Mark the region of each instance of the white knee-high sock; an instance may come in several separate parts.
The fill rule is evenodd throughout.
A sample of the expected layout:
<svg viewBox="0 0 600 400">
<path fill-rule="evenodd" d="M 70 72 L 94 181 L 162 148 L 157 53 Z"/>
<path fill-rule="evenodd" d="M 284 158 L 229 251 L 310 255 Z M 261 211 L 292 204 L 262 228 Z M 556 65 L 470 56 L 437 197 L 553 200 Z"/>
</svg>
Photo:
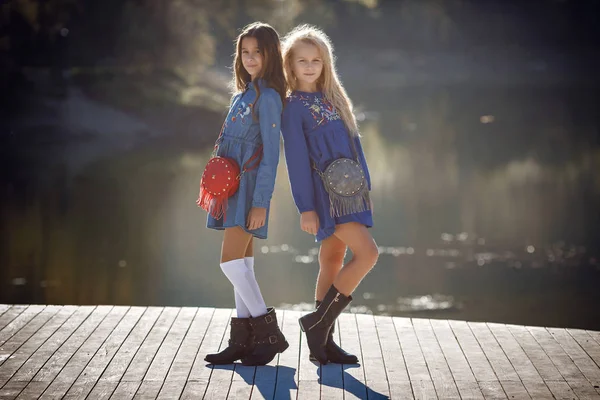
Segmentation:
<svg viewBox="0 0 600 400">
<path fill-rule="evenodd" d="M 267 308 L 253 273 L 246 265 L 244 259 L 237 259 L 220 264 L 221 268 L 234 287 L 237 292 L 250 312 L 251 316 L 255 317 L 267 314 Z"/>
<path fill-rule="evenodd" d="M 235 304 L 238 318 L 247 318 L 251 316 L 250 311 L 246 305 L 238 292 L 234 288 Z M 254 257 L 245 257 L 244 259 L 246 266 L 252 273 L 254 276 Z"/>
</svg>

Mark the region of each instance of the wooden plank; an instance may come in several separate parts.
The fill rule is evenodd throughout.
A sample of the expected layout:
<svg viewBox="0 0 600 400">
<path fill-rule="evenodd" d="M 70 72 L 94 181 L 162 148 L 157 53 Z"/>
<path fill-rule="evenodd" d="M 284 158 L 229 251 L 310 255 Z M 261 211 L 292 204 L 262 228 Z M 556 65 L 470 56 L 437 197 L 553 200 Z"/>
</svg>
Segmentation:
<svg viewBox="0 0 600 400">
<path fill-rule="evenodd" d="M 117 352 L 124 343 L 132 330 L 138 323 L 143 326 L 154 321 L 158 316 L 161 310 L 152 309 L 148 309 L 141 307 L 131 307 L 123 318 L 95 354 L 71 387 L 63 399 L 68 399 L 70 400 L 84 398 L 90 393 L 105 370 Z M 102 388 L 97 389 L 101 391 L 110 385 L 103 384 Z M 145 319 L 140 320 L 143 314 Z M 117 386 L 114 384 L 113 389 Z"/>
<path fill-rule="evenodd" d="M 596 400 L 600 399 L 600 395 L 596 389 L 587 381 L 581 381 L 577 382 L 569 382 L 569 384 L 578 398 L 582 400 L 584 399 L 589 400 L 587 399 L 592 399 Z"/>
<path fill-rule="evenodd" d="M 22 343 L 21 338 L 16 335 L 4 345 L 0 351 L 5 352 L 8 358 L 4 364 L 0 365 L 0 387 L 2 387 L 22 366 L 47 340 L 51 336 L 62 326 L 75 311 L 77 307 L 64 306 L 60 308 L 59 312 L 53 315 L 51 319 L 24 343 Z"/>
<path fill-rule="evenodd" d="M 285 310 L 283 317 L 283 332 L 290 346 L 284 353 L 280 354 L 278 363 L 276 387 L 275 392 L 275 399 L 294 399 L 297 397 L 298 385 L 298 371 L 300 352 L 301 332 L 298 320 L 302 315 L 300 311 Z M 238 371 L 236 366 L 236 372 Z"/>
<path fill-rule="evenodd" d="M 143 381 L 139 387 L 136 393 L 135 392 L 134 400 L 154 400 L 157 398 L 158 394 L 163 386 L 163 381 L 152 380 L 154 381 Z M 171 398 L 178 398 L 174 393 Z"/>
<path fill-rule="evenodd" d="M 28 383 L 21 393 L 15 398 L 18 400 L 24 400 L 37 399 L 39 394 L 46 388 L 47 382 L 34 381 Z"/>
<path fill-rule="evenodd" d="M 485 323 L 475 323 L 469 322 L 468 325 L 494 371 L 499 381 L 518 381 L 519 378 L 517 373 L 496 339 L 489 328 Z"/>
<path fill-rule="evenodd" d="M 479 382 L 483 381 L 496 382 L 492 387 L 500 387 L 497 376 L 494 371 L 491 364 L 469 326 L 465 321 L 448 321 L 450 331 L 444 331 L 444 334 L 453 336 L 460 347 L 475 378 Z M 442 331 L 435 325 L 436 334 Z"/>
<path fill-rule="evenodd" d="M 72 315 L 64 322 L 60 328 L 53 333 L 21 366 L 12 377 L 10 381 L 31 381 L 46 363 L 64 343 L 89 316 L 95 307 L 78 307 Z"/>
<path fill-rule="evenodd" d="M 457 340 L 447 320 L 429 320 L 431 327 L 443 353 L 449 368 L 456 383 L 461 399 L 484 399 L 480 390 L 474 375 L 464 353 Z"/>
<path fill-rule="evenodd" d="M 407 365 L 403 351 L 397 336 L 392 317 L 386 316 L 375 316 L 374 321 L 382 352 L 382 356 L 389 382 L 410 382 Z"/>
<path fill-rule="evenodd" d="M 156 398 L 160 400 L 169 400 L 174 398 L 178 399 L 183 391 L 186 381 L 179 380 L 171 381 L 168 380 L 164 382 L 152 381 L 146 381 L 153 383 L 162 383 L 162 386 L 158 387 L 157 397 Z"/>
<path fill-rule="evenodd" d="M 579 329 L 567 329 L 567 331 L 575 340 L 596 364 L 598 366 L 600 366 L 600 343 L 596 342 L 587 331 Z"/>
<path fill-rule="evenodd" d="M 201 398 L 207 390 L 213 371 L 212 365 L 207 364 L 204 358 L 208 353 L 218 352 L 223 341 L 227 342 L 228 338 L 225 339 L 225 335 L 233 310 L 229 309 L 216 309 L 213 315 L 205 337 L 200 347 L 189 376 L 189 381 L 195 381 L 193 385 L 186 384 L 182 394 L 182 399 L 194 399 L 199 398 L 197 392 Z M 230 378 L 228 384 L 232 383 Z"/>
<path fill-rule="evenodd" d="M 447 320 L 430 320 L 429 322 L 433 330 L 435 336 L 445 358 L 449 368 L 455 381 L 472 382 L 476 382 L 475 377 L 459 344 Z"/>
<path fill-rule="evenodd" d="M 557 341 L 552 336 L 545 328 L 533 327 L 525 328 L 542 348 L 560 373 L 560 379 L 543 378 L 547 381 L 557 381 L 564 380 L 568 381 L 575 380 L 583 380 L 585 379 L 581 372 Z"/>
<path fill-rule="evenodd" d="M 176 355 L 182 343 L 184 338 L 187 333 L 198 309 L 186 307 L 181 309 L 176 319 L 157 352 L 147 372 L 144 377 L 144 380 L 151 380 L 164 381 L 168 373 Z"/>
<path fill-rule="evenodd" d="M 60 306 L 49 306 L 37 315 L 26 325 L 2 345 L 0 347 L 0 387 L 9 379 L 16 370 L 14 367 L 26 354 L 27 358 L 42 343 L 40 338 L 39 331 L 48 332 L 45 328 L 48 321 L 52 321 L 61 308 Z M 33 336 L 37 336 L 37 341 L 29 341 Z M 5 361 L 10 365 L 5 367 Z M 71 314 L 75 309 L 71 308 Z M 31 346 L 37 343 L 37 346 L 33 347 Z M 13 371 L 9 375 L 8 371 Z M 63 321 L 67 318 L 62 318 Z M 51 323 L 51 326 L 56 325 Z"/>
<path fill-rule="evenodd" d="M 15 313 L 14 317 L 0 330 L 0 347 L 22 328 L 28 324 L 30 320 L 43 311 L 46 306 L 40 305 L 32 305 L 23 310 L 16 308 L 14 312 L 5 319 L 9 320 Z"/>
<path fill-rule="evenodd" d="M 149 307 L 130 333 L 126 336 L 126 340 L 122 343 L 100 376 L 99 381 L 110 381 L 117 382 L 121 380 L 130 364 L 142 345 L 145 339 L 153 327 L 162 316 L 166 309 L 158 307 Z"/>
<path fill-rule="evenodd" d="M 298 395 L 297 400 L 311 400 L 320 399 L 321 390 L 321 386 L 318 381 L 312 380 L 299 380 Z"/>
<path fill-rule="evenodd" d="M 600 331 L 594 331 L 586 330 L 586 331 L 596 342 L 600 344 Z"/>
<path fill-rule="evenodd" d="M 156 356 L 159 349 L 177 317 L 180 312 L 180 308 L 170 307 L 166 307 L 159 318 L 146 337 L 127 368 L 121 380 L 134 382 L 141 381 L 146 374 L 150 365 Z"/>
<path fill-rule="evenodd" d="M 202 378 L 202 380 L 194 381 L 187 381 L 181 396 L 179 400 L 194 400 L 206 398 L 204 396 L 208 383 L 207 378 Z"/>
<path fill-rule="evenodd" d="M 530 333 L 525 326 L 506 325 L 508 330 L 516 340 L 543 380 L 552 380 L 559 381 L 564 379 L 544 350 Z M 524 379 L 524 381 L 529 381 L 528 379 Z"/>
<path fill-rule="evenodd" d="M 417 381 L 411 381 L 411 385 L 413 390 L 415 400 L 433 400 L 438 399 L 434 384 L 432 380 L 421 380 Z"/>
<path fill-rule="evenodd" d="M 110 399 L 118 384 L 118 381 L 99 381 L 93 388 L 87 399 L 100 400 L 106 400 Z"/>
<path fill-rule="evenodd" d="M 8 325 L 23 312 L 28 309 L 29 305 L 16 305 L 6 308 L 0 317 L 0 334 L 4 329 Z M 0 338 L 0 345 L 3 343 Z M 5 306 L 7 305 L 2 305 Z"/>
<path fill-rule="evenodd" d="M 205 398 L 214 399 L 226 399 L 233 377 L 233 364 L 227 365 L 208 365 L 205 371 L 209 380 L 206 390 Z M 220 332 L 220 340 L 218 344 L 215 348 L 217 352 L 222 350 L 228 346 L 228 342 L 230 335 L 230 320 L 233 310 L 216 310 L 212 321 L 219 324 L 214 325 L 218 334 Z M 216 341 L 216 335 L 214 340 Z"/>
<path fill-rule="evenodd" d="M 186 334 L 168 373 L 166 381 L 186 381 L 189 376 L 196 357 L 200 357 L 199 349 L 205 338 L 209 326 L 214 313 L 214 308 L 198 308 L 195 316 L 191 324 L 190 328 Z"/>
<path fill-rule="evenodd" d="M 521 381 L 502 381 L 501 384 L 503 388 L 509 399 L 532 399 Z"/>
<path fill-rule="evenodd" d="M 201 344 L 196 357 L 192 366 L 188 380 L 195 381 L 208 380 L 212 372 L 211 366 L 203 358 L 208 354 L 218 352 L 228 326 L 231 314 L 233 310 L 229 309 L 215 309 L 205 336 Z"/>
<path fill-rule="evenodd" d="M 549 328 L 547 330 L 560 345 L 564 350 L 586 379 L 594 386 L 600 386 L 600 368 L 590 357 L 584 350 L 565 329 Z"/>
<path fill-rule="evenodd" d="M 563 380 L 561 381 L 547 381 L 545 382 L 555 399 L 559 399 L 566 400 L 576 399 L 577 397 L 571 388 L 568 383 Z"/>
<path fill-rule="evenodd" d="M 121 381 L 115 390 L 110 398 L 116 400 L 124 400 L 133 399 L 141 383 L 142 382 L 136 381 Z"/>
<path fill-rule="evenodd" d="M 0 304 L 0 318 L 1 318 L 3 314 L 11 308 L 11 305 L 5 304 Z M 1 330 L 1 326 L 0 328 Z"/>
<path fill-rule="evenodd" d="M 367 389 L 365 381 L 365 375 L 363 367 L 363 360 L 355 314 L 344 312 L 338 318 L 338 329 L 340 336 L 340 345 L 349 352 L 357 356 L 360 364 L 358 366 L 354 365 L 344 366 L 343 377 L 343 383 L 345 399 L 364 399 L 367 395 Z M 305 384 L 302 381 L 298 392 L 312 389 L 309 385 L 301 386 Z M 304 368 L 301 361 L 300 369 Z M 306 338 L 302 337 L 303 342 Z"/>
<path fill-rule="evenodd" d="M 80 326 L 70 335 L 66 339 L 60 347 L 52 355 L 39 371 L 35 375 L 32 382 L 26 387 L 25 391 L 27 394 L 27 398 L 39 398 L 47 387 L 50 385 L 68 361 L 90 335 L 105 318 L 112 308 L 112 306 L 100 306 L 93 308 L 92 312 Z M 43 384 L 36 384 L 41 381 Z M 34 385 L 34 389 L 29 387 Z M 92 309 L 92 307 L 87 308 Z"/>
<path fill-rule="evenodd" d="M 404 355 L 397 336 L 392 317 L 384 316 L 375 316 L 374 320 L 381 347 L 383 361 L 386 371 L 391 398 L 410 399 L 414 398 Z"/>
<path fill-rule="evenodd" d="M 0 400 L 12 400 L 16 398 L 23 390 L 29 382 L 25 381 L 10 381 L 0 389 Z"/>
<path fill-rule="evenodd" d="M 508 358 L 516 372 L 522 381 L 526 380 L 536 382 L 541 382 L 542 379 L 538 372 L 521 347 L 505 325 L 501 324 L 488 324 L 487 325 Z M 516 388 L 513 384 L 510 390 L 514 389 L 520 392 L 520 387 Z M 504 385 L 505 380 L 501 380 L 501 382 L 505 388 L 507 394 L 510 394 Z"/>
<path fill-rule="evenodd" d="M 195 315 L 178 351 L 166 377 L 166 381 L 158 396 L 159 400 L 180 396 L 183 391 L 193 364 L 198 354 L 198 349 L 203 341 L 212 317 L 214 313 L 214 308 L 198 308 Z"/>
<path fill-rule="evenodd" d="M 501 385 L 499 381 L 480 381 L 478 384 L 483 395 L 486 400 L 503 400 L 508 398 Z"/>
<path fill-rule="evenodd" d="M 114 307 L 93 333 L 89 337 L 77 351 L 60 372 L 56 378 L 43 395 L 41 399 L 54 399 L 63 397 L 71 386 L 81 374 L 92 358 L 97 352 L 100 347 L 123 318 L 129 309 L 129 307 L 124 307 Z"/>
<path fill-rule="evenodd" d="M 412 319 L 414 329 L 430 372 L 438 397 L 445 399 L 461 399 L 458 390 L 443 353 L 431 326 L 428 320 L 424 319 Z"/>
<path fill-rule="evenodd" d="M 365 380 L 367 387 L 367 398 L 385 397 L 389 398 L 390 394 L 386 369 L 383 361 L 383 357 L 378 335 L 373 316 L 365 314 L 356 314 L 357 325 L 361 347 L 363 367 L 365 374 Z"/>
<path fill-rule="evenodd" d="M 252 395 L 254 390 L 259 390 L 254 388 L 253 384 L 249 383 L 242 379 L 235 379 L 235 376 L 232 381 L 227 395 L 227 399 L 250 399 Z"/>
<path fill-rule="evenodd" d="M 421 348 L 412 324 L 411 320 L 407 318 L 393 318 L 393 321 L 405 360 L 408 374 L 411 382 L 420 382 L 433 381 L 430 373 Z M 419 383 L 420 388 L 426 388 L 429 386 L 425 383 Z M 415 397 L 418 395 L 415 392 Z"/>
<path fill-rule="evenodd" d="M 459 380 L 455 382 L 462 400 L 485 400 L 482 393 L 477 382 L 473 380 L 465 381 Z"/>
<path fill-rule="evenodd" d="M 534 399 L 551 399 L 554 397 L 550 391 L 545 382 L 538 382 L 524 381 L 523 383 L 530 396 Z"/>
</svg>

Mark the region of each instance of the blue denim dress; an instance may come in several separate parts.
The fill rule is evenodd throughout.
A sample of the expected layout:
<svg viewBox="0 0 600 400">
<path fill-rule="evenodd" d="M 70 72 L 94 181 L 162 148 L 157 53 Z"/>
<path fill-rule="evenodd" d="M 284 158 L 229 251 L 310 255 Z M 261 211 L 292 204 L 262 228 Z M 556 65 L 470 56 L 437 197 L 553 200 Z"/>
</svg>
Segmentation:
<svg viewBox="0 0 600 400">
<path fill-rule="evenodd" d="M 280 131 L 282 108 L 282 103 L 279 95 L 274 89 L 267 87 L 263 80 L 259 80 L 258 85 L 260 92 L 258 99 L 254 83 L 249 83 L 245 91 L 234 96 L 224 125 L 223 134 L 217 149 L 217 155 L 235 159 L 242 170 L 244 164 L 253 156 L 261 144 L 263 145 L 263 155 L 258 168 L 250 170 L 243 174 L 237 192 L 228 199 L 228 206 L 226 212 L 226 218 L 215 219 L 208 214 L 206 227 L 213 229 L 221 230 L 225 228 L 239 226 L 257 238 L 267 239 L 270 203 L 274 189 L 277 168 L 279 160 L 280 144 Z M 247 218 L 251 207 L 261 207 L 267 209 L 267 219 L 265 225 L 255 230 L 247 230 Z"/>
<path fill-rule="evenodd" d="M 312 93 L 296 91 L 288 96 L 282 119 L 282 130 L 285 155 L 292 193 L 298 212 L 315 211 L 320 219 L 320 226 L 315 239 L 320 242 L 334 233 L 336 225 L 351 222 L 358 222 L 369 228 L 373 226 L 373 219 L 371 210 L 335 217 L 330 214 L 330 201 L 320 176 L 311 166 L 311 158 L 322 172 L 333 161 L 339 158 L 355 158 L 347 128 L 334 107 L 326 100 L 321 92 Z M 359 137 L 354 137 L 356 151 L 361 165 L 365 173 L 369 191 L 371 189 L 371 180 L 367 164 Z"/>
</svg>

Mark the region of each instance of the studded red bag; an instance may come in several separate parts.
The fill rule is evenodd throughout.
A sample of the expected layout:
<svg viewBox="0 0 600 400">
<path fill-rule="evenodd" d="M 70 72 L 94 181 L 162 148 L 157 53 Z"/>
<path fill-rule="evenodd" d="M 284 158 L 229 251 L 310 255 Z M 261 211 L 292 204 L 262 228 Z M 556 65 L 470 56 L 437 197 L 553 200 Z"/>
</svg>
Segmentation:
<svg viewBox="0 0 600 400">
<path fill-rule="evenodd" d="M 231 158 L 216 155 L 217 150 L 222 138 L 224 127 L 223 126 L 214 148 L 212 155 L 205 167 L 201 178 L 199 196 L 196 202 L 198 206 L 206 211 L 215 219 L 226 218 L 226 212 L 228 205 L 228 198 L 235 194 L 239 187 L 239 183 L 244 173 L 250 170 L 257 168 L 262 157 L 262 144 L 248 161 L 244 165 L 241 171 L 237 162 Z"/>
</svg>

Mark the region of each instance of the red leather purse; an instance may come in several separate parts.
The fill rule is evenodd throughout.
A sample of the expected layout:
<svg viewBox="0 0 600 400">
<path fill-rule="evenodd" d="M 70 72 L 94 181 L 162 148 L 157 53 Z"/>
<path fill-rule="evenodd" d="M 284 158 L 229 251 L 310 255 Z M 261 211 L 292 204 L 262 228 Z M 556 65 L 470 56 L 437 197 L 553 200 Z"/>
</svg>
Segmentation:
<svg viewBox="0 0 600 400">
<path fill-rule="evenodd" d="M 244 165 L 241 171 L 237 162 L 231 158 L 216 155 L 217 150 L 223 135 L 224 125 L 220 133 L 216 143 L 211 157 L 205 167 L 200 182 L 200 187 L 199 196 L 196 202 L 198 206 L 206 211 L 215 219 L 226 218 L 226 212 L 228 205 L 228 198 L 235 194 L 239 187 L 240 180 L 244 173 L 250 170 L 257 168 L 262 158 L 262 144 L 248 161 Z"/>
</svg>

